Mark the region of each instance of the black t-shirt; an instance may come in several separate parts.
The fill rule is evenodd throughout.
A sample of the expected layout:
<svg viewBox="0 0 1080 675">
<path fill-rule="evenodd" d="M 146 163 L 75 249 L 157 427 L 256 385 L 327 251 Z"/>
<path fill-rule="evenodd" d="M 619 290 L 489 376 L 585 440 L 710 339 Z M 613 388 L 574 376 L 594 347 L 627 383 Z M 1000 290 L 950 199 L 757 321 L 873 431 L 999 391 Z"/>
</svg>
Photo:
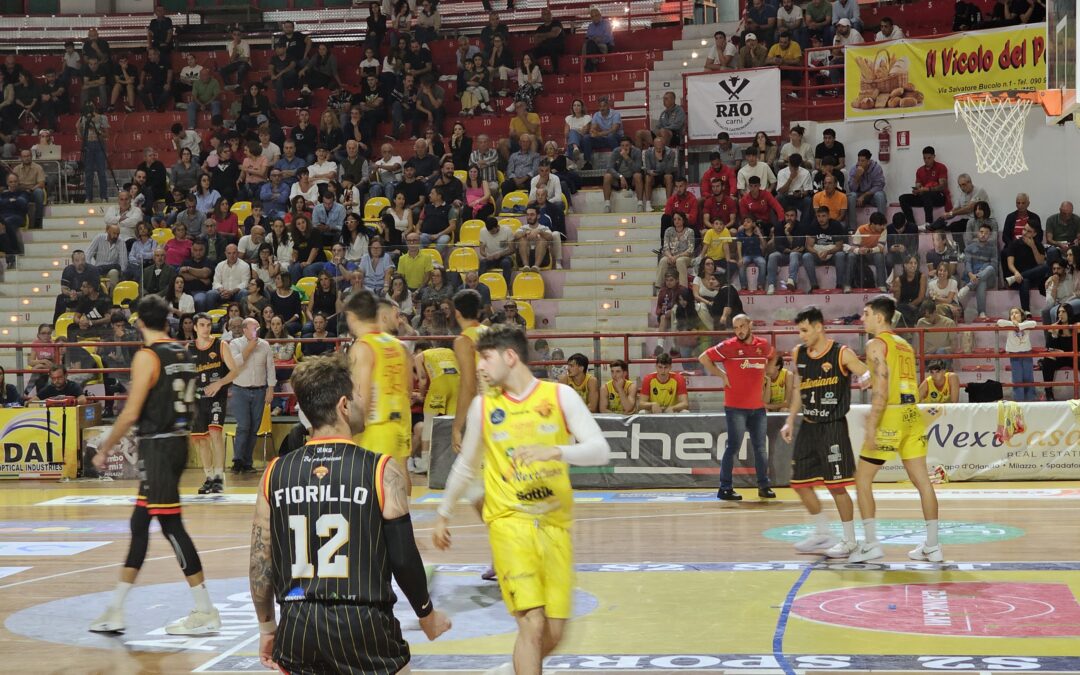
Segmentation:
<svg viewBox="0 0 1080 675">
<path fill-rule="evenodd" d="M 301 298 L 299 294 L 294 289 L 288 296 L 282 297 L 279 293 L 275 292 L 270 295 L 270 305 L 273 309 L 275 314 L 282 317 L 286 322 L 296 316 L 303 317 Z"/>
<path fill-rule="evenodd" d="M 848 237 L 847 231 L 838 221 L 830 219 L 825 229 L 821 228 L 820 224 L 816 223 L 810 228 L 808 236 L 814 237 L 814 246 L 834 246 L 840 243 L 844 243 Z"/>
<path fill-rule="evenodd" d="M 111 300 L 100 294 L 95 300 L 87 296 L 81 296 L 76 303 L 75 307 L 75 311 L 80 314 L 85 314 L 90 320 L 97 320 L 105 318 L 111 311 L 112 307 Z"/>
<path fill-rule="evenodd" d="M 397 184 L 395 191 L 395 195 L 402 192 L 405 196 L 406 205 L 416 204 L 425 193 L 425 183 L 418 179 L 411 182 L 403 180 Z"/>
<path fill-rule="evenodd" d="M 173 23 L 169 17 L 156 18 L 156 17 L 149 22 L 148 30 L 151 34 L 153 44 L 160 47 L 165 44 L 167 38 L 169 33 L 173 28 Z"/>
<path fill-rule="evenodd" d="M 155 63 L 147 61 L 143 66 L 143 70 L 146 80 L 158 86 L 163 86 L 166 82 L 169 70 L 162 62 Z"/>
<path fill-rule="evenodd" d="M 814 172 L 813 177 L 814 192 L 818 192 L 824 190 L 824 182 L 825 174 L 819 170 Z M 832 175 L 836 178 L 837 184 L 837 189 L 840 191 L 844 191 L 845 187 L 845 179 L 844 172 L 839 169 L 834 169 Z"/>
<path fill-rule="evenodd" d="M 288 56 L 287 53 L 284 57 L 279 57 L 275 54 L 270 60 L 270 65 L 274 74 L 279 74 L 285 70 L 294 63 Z"/>
<path fill-rule="evenodd" d="M 298 125 L 292 128 L 290 135 L 296 146 L 296 152 L 297 156 L 304 158 L 314 153 L 317 145 L 318 131 L 315 126 L 308 124 L 305 128 Z"/>
<path fill-rule="evenodd" d="M 1023 272 L 1036 267 L 1038 263 L 1032 250 L 1020 237 L 1010 242 L 1005 250 L 1006 256 L 1015 258 L 1014 265 L 1018 271 Z M 1045 253 L 1045 249 L 1040 243 L 1036 242 L 1036 247 L 1041 253 Z"/>
<path fill-rule="evenodd" d="M 440 206 L 428 203 L 424 208 L 421 226 L 421 232 L 427 234 L 436 234 L 445 230 L 449 227 L 449 218 L 450 206 L 446 203 Z"/>
<path fill-rule="evenodd" d="M 437 184 L 438 180 L 432 181 L 432 188 L 438 187 L 442 194 L 445 202 L 452 203 L 455 201 L 460 201 L 464 202 L 464 188 L 460 180 L 455 177 L 452 177 L 446 184 L 440 185 Z"/>
<path fill-rule="evenodd" d="M 211 188 L 217 190 L 221 196 L 227 199 L 231 202 L 235 199 L 237 192 L 237 183 L 241 174 L 240 166 L 234 161 L 231 160 L 227 162 L 220 161 L 217 167 L 214 168 L 211 177 Z"/>
<path fill-rule="evenodd" d="M 155 199 L 164 197 L 169 194 L 167 187 L 167 171 L 164 165 L 161 161 L 156 161 L 148 166 L 145 161 L 137 165 L 137 170 L 142 170 L 146 172 L 147 176 L 147 183 Z"/>
<path fill-rule="evenodd" d="M 189 281 L 185 280 L 185 292 L 189 294 L 207 292 L 211 289 L 210 283 L 197 280 Z M 183 261 L 182 267 L 188 267 L 196 269 L 213 269 L 209 261 L 205 256 L 201 261 L 197 261 L 189 257 Z"/>
<path fill-rule="evenodd" d="M 38 398 L 43 399 L 47 399 L 57 397 L 69 397 L 76 398 L 82 395 L 82 387 L 69 379 L 65 383 L 59 390 L 55 385 L 50 382 L 43 388 L 39 389 L 37 393 Z"/>
<path fill-rule="evenodd" d="M 410 49 L 406 53 L 403 60 L 414 70 L 421 70 L 433 63 L 432 55 L 429 49 L 425 47 L 421 47 L 416 53 Z"/>
<path fill-rule="evenodd" d="M 95 69 L 90 68 L 89 64 L 84 64 L 81 69 L 80 74 L 85 83 L 86 80 L 96 79 L 104 77 L 108 81 L 109 73 L 109 69 L 103 64 L 99 64 L 97 68 Z"/>
<path fill-rule="evenodd" d="M 844 145 L 838 141 L 834 141 L 833 146 L 830 148 L 826 146 L 824 142 L 817 144 L 815 151 L 815 160 L 822 160 L 829 155 L 839 160 L 846 157 Z"/>
<path fill-rule="evenodd" d="M 294 236 L 294 251 L 297 256 L 297 261 L 306 266 L 311 249 L 317 249 L 317 254 L 312 262 L 325 261 L 325 253 L 323 249 L 323 240 L 322 233 L 314 229 L 310 229 L 306 238 L 298 235 Z"/>
<path fill-rule="evenodd" d="M 415 156 L 406 161 L 406 166 L 411 164 L 416 170 L 416 176 L 421 179 L 426 179 L 438 171 L 439 165 L 439 160 L 430 152 L 422 158 Z"/>
<path fill-rule="evenodd" d="M 284 44 L 286 48 L 286 54 L 289 59 L 294 62 L 298 62 L 305 57 L 306 45 L 306 36 L 302 33 L 295 30 L 291 36 L 287 36 L 284 34 L 279 35 L 275 43 L 280 44 Z"/>
<path fill-rule="evenodd" d="M 542 24 L 536 29 L 535 33 L 549 33 L 555 28 L 563 29 L 563 26 L 558 19 L 553 19 L 549 24 Z M 566 34 L 565 28 L 556 38 L 549 38 L 560 45 L 564 45 Z"/>
</svg>

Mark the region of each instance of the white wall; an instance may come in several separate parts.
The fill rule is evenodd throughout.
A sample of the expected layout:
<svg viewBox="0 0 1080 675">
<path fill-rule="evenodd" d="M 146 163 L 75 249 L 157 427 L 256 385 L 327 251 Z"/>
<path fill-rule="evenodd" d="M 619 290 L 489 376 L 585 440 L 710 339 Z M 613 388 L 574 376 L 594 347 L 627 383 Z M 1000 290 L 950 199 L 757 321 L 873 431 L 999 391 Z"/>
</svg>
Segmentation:
<svg viewBox="0 0 1080 675">
<path fill-rule="evenodd" d="M 955 196 L 957 191 L 956 178 L 960 173 L 969 173 L 977 187 L 985 189 L 990 198 L 991 209 L 1000 224 L 1014 208 L 1016 192 L 1027 192 L 1032 200 L 1030 208 L 1044 220 L 1057 211 L 1061 201 L 1080 201 L 1080 193 L 1076 188 L 1080 174 L 1080 130 L 1071 122 L 1047 127 L 1042 109 L 1036 106 L 1029 113 L 1025 129 L 1024 148 L 1028 171 L 1003 179 L 994 174 L 976 173 L 973 142 L 963 122 L 951 114 L 890 119 L 892 134 L 892 161 L 883 164 L 887 179 L 887 195 L 891 203 L 913 186 L 915 172 L 922 163 L 921 149 L 928 144 L 935 147 L 938 161 L 946 165 L 950 176 L 950 188 Z M 822 130 L 830 127 L 836 130 L 838 140 L 844 144 L 849 167 L 860 149 L 867 148 L 877 157 L 878 142 L 874 122 L 870 121 L 827 123 L 801 122 L 814 144 L 820 142 Z M 896 135 L 898 131 L 910 131 L 910 145 L 906 148 L 897 148 Z"/>
</svg>

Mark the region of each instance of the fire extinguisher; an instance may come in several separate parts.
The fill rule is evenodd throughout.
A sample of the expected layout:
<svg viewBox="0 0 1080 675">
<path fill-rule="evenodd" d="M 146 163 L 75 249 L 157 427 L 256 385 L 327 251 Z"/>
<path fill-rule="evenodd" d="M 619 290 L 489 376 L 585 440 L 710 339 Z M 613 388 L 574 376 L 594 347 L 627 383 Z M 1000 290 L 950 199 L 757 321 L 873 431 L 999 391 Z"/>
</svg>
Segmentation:
<svg viewBox="0 0 1080 675">
<path fill-rule="evenodd" d="M 878 154 L 878 158 L 880 162 L 889 162 L 891 157 L 891 127 L 887 120 L 881 119 L 874 122 L 874 127 L 878 132 L 879 149 Z"/>
</svg>

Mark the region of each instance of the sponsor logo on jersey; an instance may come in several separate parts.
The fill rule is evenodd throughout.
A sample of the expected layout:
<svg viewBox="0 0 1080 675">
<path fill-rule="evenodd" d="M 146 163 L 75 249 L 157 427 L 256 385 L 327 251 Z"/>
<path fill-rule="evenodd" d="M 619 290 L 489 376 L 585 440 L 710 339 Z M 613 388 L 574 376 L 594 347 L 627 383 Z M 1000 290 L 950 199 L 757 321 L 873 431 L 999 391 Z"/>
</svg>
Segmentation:
<svg viewBox="0 0 1080 675">
<path fill-rule="evenodd" d="M 506 417 L 506 412 L 500 408 L 495 408 L 491 413 L 489 417 L 490 422 L 495 425 L 500 424 L 505 421 Z"/>
</svg>

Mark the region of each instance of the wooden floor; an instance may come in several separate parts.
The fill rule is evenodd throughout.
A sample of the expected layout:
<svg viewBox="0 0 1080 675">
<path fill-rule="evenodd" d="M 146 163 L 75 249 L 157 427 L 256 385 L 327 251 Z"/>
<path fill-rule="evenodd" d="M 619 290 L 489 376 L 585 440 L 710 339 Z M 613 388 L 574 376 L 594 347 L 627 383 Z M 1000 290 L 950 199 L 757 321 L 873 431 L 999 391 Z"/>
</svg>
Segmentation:
<svg viewBox="0 0 1080 675">
<path fill-rule="evenodd" d="M 922 528 L 916 495 L 906 486 L 882 486 L 878 528 L 886 544 L 886 560 L 880 565 L 825 565 L 819 558 L 796 555 L 790 544 L 804 533 L 806 519 L 791 490 L 780 490 L 776 502 L 759 503 L 751 490 L 740 505 L 720 504 L 703 492 L 579 493 L 575 534 L 578 591 L 566 641 L 547 665 L 550 671 L 763 673 L 966 672 L 1080 672 L 1080 485 L 1063 483 L 1038 484 L 954 484 L 939 486 L 946 565 L 917 565 L 905 557 Z M 155 531 L 146 565 L 127 603 L 128 632 L 111 639 L 86 632 L 86 625 L 104 608 L 128 544 L 127 523 L 134 483 L 2 483 L 0 495 L 0 671 L 11 673 L 161 673 L 262 671 L 255 654 L 257 628 L 247 595 L 247 549 L 256 477 L 232 481 L 222 502 L 198 501 L 185 505 L 184 516 L 200 554 L 226 629 L 215 638 L 184 639 L 165 636 L 162 625 L 187 613 L 191 601 L 169 546 Z M 430 546 L 430 527 L 438 494 L 416 489 L 414 519 L 424 561 L 434 565 L 433 584 L 436 603 L 454 615 L 455 629 L 434 644 L 425 642 L 414 626 L 403 624 L 414 649 L 414 670 L 427 672 L 480 671 L 507 661 L 514 629 L 500 602 L 497 586 L 478 579 L 488 560 L 486 531 L 467 507 L 458 510 L 453 551 L 439 554 Z M 184 492 L 193 496 L 201 477 L 188 472 Z"/>
</svg>

